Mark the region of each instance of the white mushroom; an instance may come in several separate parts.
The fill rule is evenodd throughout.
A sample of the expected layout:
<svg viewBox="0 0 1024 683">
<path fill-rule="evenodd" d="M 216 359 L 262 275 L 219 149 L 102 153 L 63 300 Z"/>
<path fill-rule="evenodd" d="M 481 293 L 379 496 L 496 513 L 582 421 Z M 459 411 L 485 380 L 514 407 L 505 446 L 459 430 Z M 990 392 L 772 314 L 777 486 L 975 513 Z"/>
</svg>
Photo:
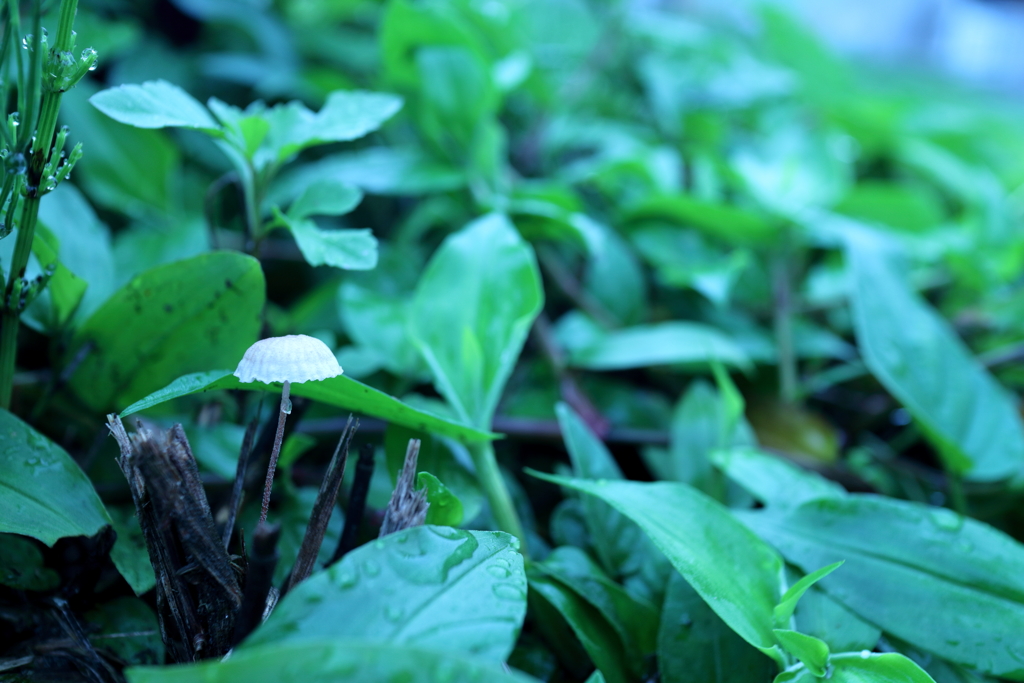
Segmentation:
<svg viewBox="0 0 1024 683">
<path fill-rule="evenodd" d="M 282 442 L 286 416 L 291 413 L 290 384 L 321 380 L 342 374 L 343 370 L 327 345 L 315 338 L 304 335 L 289 335 L 265 339 L 255 343 L 246 351 L 234 374 L 242 383 L 259 382 L 269 383 L 282 382 L 283 388 L 277 430 L 267 474 L 261 512 L 260 523 L 265 523 L 269 507 L 270 493 Z"/>
</svg>

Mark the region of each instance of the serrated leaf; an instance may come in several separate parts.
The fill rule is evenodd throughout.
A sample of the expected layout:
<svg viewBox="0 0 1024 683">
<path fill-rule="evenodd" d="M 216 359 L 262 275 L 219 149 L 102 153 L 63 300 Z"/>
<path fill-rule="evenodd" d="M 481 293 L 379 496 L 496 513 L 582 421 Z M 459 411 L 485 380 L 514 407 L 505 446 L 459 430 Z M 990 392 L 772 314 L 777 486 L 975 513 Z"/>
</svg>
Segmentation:
<svg viewBox="0 0 1024 683">
<path fill-rule="evenodd" d="M 292 203 L 287 212 L 288 217 L 293 220 L 300 220 L 313 215 L 334 216 L 346 214 L 355 208 L 362 199 L 362 192 L 354 186 L 329 179 L 322 179 L 307 186 L 302 193 Z"/>
</svg>

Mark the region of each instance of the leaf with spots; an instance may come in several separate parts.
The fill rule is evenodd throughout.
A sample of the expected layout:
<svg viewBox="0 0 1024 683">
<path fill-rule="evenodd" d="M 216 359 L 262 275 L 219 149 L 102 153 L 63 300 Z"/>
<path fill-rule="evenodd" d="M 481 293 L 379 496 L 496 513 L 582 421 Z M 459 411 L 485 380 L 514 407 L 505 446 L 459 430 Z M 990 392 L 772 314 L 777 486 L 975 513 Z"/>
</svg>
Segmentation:
<svg viewBox="0 0 1024 683">
<path fill-rule="evenodd" d="M 527 582 L 515 538 L 502 532 L 469 531 L 423 525 L 399 532 L 356 549 L 330 568 L 307 579 L 284 598 L 266 622 L 245 641 L 238 652 L 248 652 L 257 646 L 331 639 L 378 645 L 405 645 L 427 650 L 457 653 L 496 663 L 504 661 L 513 649 L 525 616 Z"/>
<path fill-rule="evenodd" d="M 74 337 L 68 363 L 80 362 L 71 379 L 71 386 L 86 403 L 97 411 L 106 411 L 145 396 L 186 373 L 234 366 L 249 346 L 257 340 L 265 298 L 265 283 L 259 261 L 239 253 L 222 251 L 208 253 L 147 270 L 122 287 L 82 324 Z"/>
</svg>

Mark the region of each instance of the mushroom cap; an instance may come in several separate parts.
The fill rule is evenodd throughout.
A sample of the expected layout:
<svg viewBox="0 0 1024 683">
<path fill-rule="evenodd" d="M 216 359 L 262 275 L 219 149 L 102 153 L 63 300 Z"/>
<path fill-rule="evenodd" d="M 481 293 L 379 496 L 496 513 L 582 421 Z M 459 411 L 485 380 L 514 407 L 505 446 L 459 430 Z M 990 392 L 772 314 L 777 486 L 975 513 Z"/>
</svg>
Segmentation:
<svg viewBox="0 0 1024 683">
<path fill-rule="evenodd" d="M 234 374 L 243 383 L 257 381 L 266 383 L 279 382 L 301 383 L 312 380 L 321 380 L 342 374 L 343 370 L 329 347 L 318 339 L 304 335 L 289 335 L 269 338 L 256 342 L 245 353 Z"/>
</svg>

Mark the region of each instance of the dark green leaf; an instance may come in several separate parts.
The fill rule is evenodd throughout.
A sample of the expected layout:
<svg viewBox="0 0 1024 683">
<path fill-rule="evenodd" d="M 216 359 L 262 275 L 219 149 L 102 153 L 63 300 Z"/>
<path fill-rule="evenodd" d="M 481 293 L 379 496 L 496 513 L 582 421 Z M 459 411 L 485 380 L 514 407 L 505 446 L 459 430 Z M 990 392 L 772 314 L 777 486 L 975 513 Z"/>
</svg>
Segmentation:
<svg viewBox="0 0 1024 683">
<path fill-rule="evenodd" d="M 544 479 L 600 498 L 637 523 L 678 570 L 724 621 L 747 641 L 770 656 L 776 656 L 772 631 L 772 612 L 778 601 L 778 583 L 781 561 L 772 549 L 747 530 L 722 505 L 684 484 L 668 483 L 645 483 L 600 480 L 595 482 L 533 473 Z"/>
<path fill-rule="evenodd" d="M 13 534 L 0 533 L 0 584 L 19 590 L 42 591 L 51 591 L 60 585 L 60 575 L 55 571 L 45 566 L 42 554 L 36 545 L 31 541 Z"/>
<path fill-rule="evenodd" d="M 140 527 L 133 506 L 115 507 L 107 507 L 117 539 L 110 553 L 111 559 L 118 570 L 132 588 L 136 595 L 141 595 L 155 586 L 155 575 Z"/>
<path fill-rule="evenodd" d="M 882 633 L 878 628 L 866 622 L 835 601 L 819 588 L 813 587 L 805 593 L 797 607 L 795 617 L 797 630 L 820 639 L 828 644 L 832 652 L 874 650 Z"/>
<path fill-rule="evenodd" d="M 98 109 L 115 120 L 140 128 L 182 127 L 199 129 L 211 134 L 219 135 L 221 128 L 204 106 L 179 87 L 162 80 L 154 80 L 140 84 L 122 85 L 102 91 L 92 96 L 89 101 Z"/>
<path fill-rule="evenodd" d="M 543 304 L 543 291 L 533 250 L 521 238 L 507 218 L 498 214 L 491 214 L 475 221 L 446 239 L 430 261 L 419 282 L 411 311 L 410 328 L 413 338 L 434 374 L 435 384 L 465 423 L 482 429 L 489 426 L 499 399 L 532 323 Z"/>
<path fill-rule="evenodd" d="M 320 640 L 274 644 L 240 650 L 224 661 L 178 666 L 133 668 L 126 671 L 129 683 L 193 683 L 198 680 L 210 683 L 236 683 L 240 681 L 302 681 L 306 683 L 380 683 L 384 681 L 401 681 L 405 683 L 479 683 L 483 681 L 498 683 L 538 683 L 534 679 L 518 672 L 506 671 L 499 665 L 452 654 L 397 645 L 342 642 L 335 640 Z"/>
<path fill-rule="evenodd" d="M 361 641 L 368 645 L 384 644 L 412 646 L 426 650 L 458 653 L 497 663 L 503 661 L 513 649 L 526 609 L 526 578 L 515 538 L 500 532 L 463 531 L 444 527 L 414 527 L 367 544 L 346 555 L 339 563 L 303 582 L 285 597 L 266 622 L 243 643 L 243 652 L 262 645 L 326 639 Z"/>
<path fill-rule="evenodd" d="M 80 326 L 73 340 L 71 357 L 85 349 L 85 356 L 71 380 L 72 387 L 94 410 L 105 411 L 145 396 L 184 373 L 233 365 L 257 338 L 265 296 L 265 284 L 259 262 L 254 258 L 234 252 L 214 252 L 151 269 L 142 274 L 117 291 L 109 300 Z"/>
<path fill-rule="evenodd" d="M 850 239 L 846 250 L 856 332 L 865 362 L 874 375 L 909 411 L 938 450 L 947 467 L 973 480 L 988 481 L 1005 478 L 1024 470 L 1024 429 L 1015 401 L 972 355 L 947 322 L 910 290 L 897 274 L 885 253 L 862 240 Z"/>
<path fill-rule="evenodd" d="M 786 559 L 807 572 L 843 559 L 845 566 L 818 583 L 832 597 L 864 619 L 907 642 L 951 660 L 1000 676 L 1024 680 L 1024 671 L 1014 637 L 1024 625 L 1024 547 L 997 530 L 943 508 L 936 508 L 870 495 L 850 495 L 844 498 L 814 500 L 791 510 L 769 508 L 762 512 L 743 513 L 742 519 L 783 553 Z"/>
<path fill-rule="evenodd" d="M 640 528 L 626 515 L 599 498 L 587 496 L 581 502 L 586 522 L 599 559 L 608 573 L 615 578 L 637 575 L 647 566 L 657 563 L 662 553 L 652 546 Z M 608 480 L 622 480 L 623 475 L 608 449 L 590 430 L 578 415 L 567 404 L 559 403 L 556 407 L 556 413 L 566 446 L 571 458 L 574 474 L 581 479 Z"/>
<path fill-rule="evenodd" d="M 493 434 L 471 428 L 411 407 L 392 397 L 343 375 L 321 381 L 291 384 L 291 394 L 367 415 L 422 431 L 450 437 L 466 443 L 495 438 Z M 165 387 L 127 407 L 119 414 L 122 418 L 172 399 L 204 391 L 232 389 L 279 392 L 281 387 L 259 383 L 240 383 L 231 370 L 217 370 L 181 376 Z"/>
<path fill-rule="evenodd" d="M 132 597 L 121 597 L 102 604 L 86 613 L 85 621 L 96 630 L 89 640 L 98 649 L 114 656 L 130 665 L 159 664 L 164 661 L 164 645 L 161 639 L 158 620 L 151 608 L 142 600 Z"/>
<path fill-rule="evenodd" d="M 632 596 L 607 576 L 582 550 L 572 547 L 559 547 L 547 556 L 543 562 L 534 565 L 538 570 L 555 578 L 599 611 L 616 632 L 624 645 L 627 662 L 636 676 L 644 674 L 644 658 L 655 651 L 659 614 L 656 606 Z"/>
<path fill-rule="evenodd" d="M 610 683 L 626 683 L 631 680 L 628 657 L 616 632 L 598 610 L 564 584 L 541 573 L 531 570 L 529 574 L 529 583 L 530 589 L 558 611 L 562 617 L 568 624 L 590 658 Z"/>
<path fill-rule="evenodd" d="M 673 572 L 662 609 L 658 640 L 658 663 L 663 683 L 752 683 L 756 681 L 767 681 L 778 669 L 776 663 L 753 647 L 726 625 L 697 592 L 677 572 Z"/>
<path fill-rule="evenodd" d="M 0 517 L 0 532 L 21 534 L 35 538 L 51 547 L 58 539 L 68 536 L 91 536 L 110 523 L 110 518 L 88 478 L 74 460 L 60 447 L 6 410 L 0 410 Z"/>
</svg>

